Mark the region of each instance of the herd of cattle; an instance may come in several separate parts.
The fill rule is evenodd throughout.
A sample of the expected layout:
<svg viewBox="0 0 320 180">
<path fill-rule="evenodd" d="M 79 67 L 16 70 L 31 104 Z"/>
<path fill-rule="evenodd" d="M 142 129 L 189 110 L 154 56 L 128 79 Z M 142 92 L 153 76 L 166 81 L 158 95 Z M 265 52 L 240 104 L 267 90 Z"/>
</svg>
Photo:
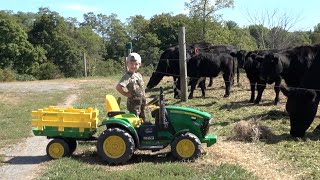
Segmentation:
<svg viewBox="0 0 320 180">
<path fill-rule="evenodd" d="M 258 104 L 261 100 L 262 95 L 267 83 L 271 84 L 275 83 L 274 88 L 276 95 L 274 102 L 275 105 L 279 103 L 279 95 L 280 89 L 287 98 L 286 109 L 290 117 L 290 134 L 294 137 L 303 137 L 313 121 L 317 112 L 320 96 L 320 44 L 300 46 L 281 50 L 262 50 L 252 51 L 238 50 L 236 47 L 228 45 L 221 45 L 213 46 L 207 43 L 186 44 L 187 66 L 187 74 L 190 80 L 189 84 L 191 87 L 189 98 L 193 98 L 193 93 L 198 83 L 202 92 L 202 96 L 205 97 L 205 82 L 203 78 L 207 77 L 211 78 L 209 85 L 212 85 L 212 78 L 217 76 L 222 73 L 225 84 L 225 92 L 224 97 L 230 96 L 230 89 L 234 81 L 234 75 L 237 74 L 237 81 L 239 84 L 239 68 L 243 68 L 245 71 L 250 83 L 251 97 L 249 102 Z M 169 48 L 162 53 L 156 69 L 150 78 L 146 88 L 152 88 L 159 84 L 159 83 L 164 76 L 172 76 L 177 86 L 174 92 L 174 98 L 179 97 L 179 77 L 180 73 L 179 62 L 179 47 L 175 46 Z M 281 84 L 282 78 L 286 85 Z M 255 89 L 258 93 L 255 98 Z M 320 128 L 319 124 L 317 128 Z"/>
</svg>

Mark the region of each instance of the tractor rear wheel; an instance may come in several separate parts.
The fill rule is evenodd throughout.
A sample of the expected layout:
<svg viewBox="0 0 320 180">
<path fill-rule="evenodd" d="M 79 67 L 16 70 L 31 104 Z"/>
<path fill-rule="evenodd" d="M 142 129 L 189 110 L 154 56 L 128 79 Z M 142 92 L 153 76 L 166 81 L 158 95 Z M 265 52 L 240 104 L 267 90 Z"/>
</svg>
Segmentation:
<svg viewBox="0 0 320 180">
<path fill-rule="evenodd" d="M 185 133 L 176 137 L 172 143 L 171 144 L 171 150 L 172 154 L 176 159 L 181 160 L 193 160 L 197 158 L 201 155 L 201 143 L 198 137 L 191 133 Z"/>
<path fill-rule="evenodd" d="M 126 131 L 119 128 L 112 128 L 105 130 L 99 137 L 97 141 L 97 150 L 98 154 L 102 159 L 104 161 L 111 165 L 115 165 L 122 164 L 128 161 L 132 156 L 134 152 L 135 148 L 135 144 L 133 139 L 131 135 Z"/>
<path fill-rule="evenodd" d="M 65 140 L 61 139 L 52 139 L 48 144 L 46 150 L 48 156 L 52 159 L 58 159 L 67 156 L 70 152 L 70 150 L 68 144 Z"/>
</svg>

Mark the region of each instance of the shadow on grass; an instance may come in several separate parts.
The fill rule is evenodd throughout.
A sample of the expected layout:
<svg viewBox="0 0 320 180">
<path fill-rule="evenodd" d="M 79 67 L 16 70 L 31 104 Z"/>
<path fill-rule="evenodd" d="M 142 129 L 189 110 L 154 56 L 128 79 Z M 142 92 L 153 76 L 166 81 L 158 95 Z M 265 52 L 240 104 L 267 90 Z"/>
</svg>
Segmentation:
<svg viewBox="0 0 320 180">
<path fill-rule="evenodd" d="M 305 137 L 301 138 L 293 137 L 288 133 L 284 133 L 280 135 L 276 135 L 272 134 L 268 139 L 261 140 L 261 141 L 266 143 L 267 144 L 276 144 L 282 141 L 293 142 L 291 141 L 298 142 L 302 142 L 311 140 L 312 141 L 319 141 L 320 139 L 320 130 L 316 129 L 314 131 L 310 132 L 306 132 Z"/>
<path fill-rule="evenodd" d="M 151 89 L 145 89 L 145 92 L 148 93 L 156 92 L 160 93 L 160 87 L 155 87 Z M 173 93 L 173 88 L 169 86 L 165 87 L 163 87 L 163 89 L 166 95 L 167 94 Z"/>
<path fill-rule="evenodd" d="M 140 163 L 152 163 L 157 164 L 161 163 L 174 162 L 178 162 L 171 154 L 171 152 L 159 152 L 143 151 L 138 151 L 138 153 L 136 152 L 132 155 L 131 159 L 125 163 L 120 165 L 115 165 L 117 166 L 126 165 L 130 165 Z M 72 155 L 71 158 L 78 161 L 93 165 L 105 165 L 107 166 L 108 164 L 102 160 L 99 156 L 96 151 L 90 153 L 84 152 L 80 153 L 76 155 Z M 111 166 L 116 166 L 114 165 L 108 165 Z"/>
<path fill-rule="evenodd" d="M 2 162 L 2 163 L 7 164 L 14 164 L 21 165 L 36 164 L 40 164 L 44 162 L 48 161 L 51 159 L 48 156 L 45 155 L 41 156 L 20 156 L 8 157 L 11 158 L 10 160 Z"/>
<path fill-rule="evenodd" d="M 268 120 L 283 120 L 285 118 L 289 118 L 289 117 L 288 113 L 283 111 L 277 110 L 269 110 L 271 111 L 267 111 L 263 113 L 252 115 L 239 119 L 236 119 L 233 121 L 236 122 L 237 120 L 241 121 L 239 120 L 248 120 L 255 119 L 263 121 Z"/>
</svg>

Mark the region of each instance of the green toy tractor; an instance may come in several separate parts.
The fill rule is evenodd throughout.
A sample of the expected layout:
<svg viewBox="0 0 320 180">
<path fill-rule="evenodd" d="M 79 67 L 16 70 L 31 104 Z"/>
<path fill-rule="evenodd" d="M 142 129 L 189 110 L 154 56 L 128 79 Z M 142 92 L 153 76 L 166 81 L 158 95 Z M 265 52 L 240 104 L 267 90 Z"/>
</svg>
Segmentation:
<svg viewBox="0 0 320 180">
<path fill-rule="evenodd" d="M 132 156 L 136 149 L 158 151 L 170 145 L 172 155 L 179 160 L 193 160 L 197 158 L 201 155 L 201 143 L 206 143 L 207 147 L 209 147 L 217 142 L 217 136 L 212 134 L 207 134 L 209 129 L 211 117 L 209 113 L 190 108 L 175 106 L 165 106 L 163 90 L 164 89 L 160 88 L 160 95 L 155 99 L 148 103 L 148 105 L 157 104 L 151 114 L 155 120 L 155 124 L 143 124 L 141 119 L 132 114 L 120 111 L 118 103 L 113 96 L 109 95 L 106 96 L 106 106 L 108 113 L 108 117 L 106 120 L 102 121 L 100 126 L 106 126 L 107 129 L 98 137 L 97 144 L 97 151 L 99 156 L 106 162 L 113 165 L 121 164 L 127 162 Z"/>
</svg>

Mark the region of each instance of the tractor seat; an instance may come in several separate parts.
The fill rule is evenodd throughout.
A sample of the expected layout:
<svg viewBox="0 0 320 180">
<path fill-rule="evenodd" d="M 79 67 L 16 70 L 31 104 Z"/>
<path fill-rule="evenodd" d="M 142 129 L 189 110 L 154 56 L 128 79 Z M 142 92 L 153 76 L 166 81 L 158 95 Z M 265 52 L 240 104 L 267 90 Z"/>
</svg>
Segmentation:
<svg viewBox="0 0 320 180">
<path fill-rule="evenodd" d="M 126 113 L 125 111 L 121 111 L 118 103 L 113 95 L 107 94 L 109 95 L 106 95 L 105 103 L 106 107 L 107 115 L 109 117 L 121 118 L 125 118 L 129 120 L 134 127 L 135 127 L 139 126 L 142 122 L 142 120 L 134 114 L 130 113 Z"/>
</svg>

